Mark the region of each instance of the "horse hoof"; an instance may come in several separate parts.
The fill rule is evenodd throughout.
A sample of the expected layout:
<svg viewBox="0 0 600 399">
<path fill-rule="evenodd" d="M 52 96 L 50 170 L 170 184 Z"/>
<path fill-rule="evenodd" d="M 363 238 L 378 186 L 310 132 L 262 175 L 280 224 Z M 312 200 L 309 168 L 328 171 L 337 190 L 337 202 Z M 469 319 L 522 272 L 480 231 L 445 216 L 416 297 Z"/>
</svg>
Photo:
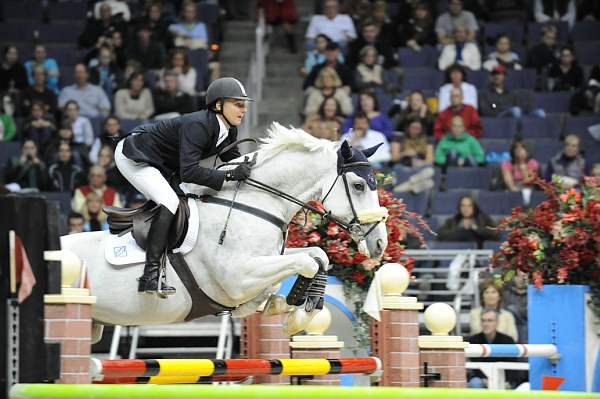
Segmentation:
<svg viewBox="0 0 600 399">
<path fill-rule="evenodd" d="M 282 314 L 288 311 L 291 308 L 287 304 L 284 296 L 280 295 L 271 295 L 268 299 L 264 307 L 263 314 L 269 316 Z"/>
</svg>

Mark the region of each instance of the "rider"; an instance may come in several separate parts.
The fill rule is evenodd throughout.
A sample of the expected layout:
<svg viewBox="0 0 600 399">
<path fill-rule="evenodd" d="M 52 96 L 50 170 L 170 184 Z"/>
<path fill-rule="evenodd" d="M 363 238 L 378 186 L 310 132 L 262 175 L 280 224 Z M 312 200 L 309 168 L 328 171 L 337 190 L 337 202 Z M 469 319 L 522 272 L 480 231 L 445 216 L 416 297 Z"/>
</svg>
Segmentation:
<svg viewBox="0 0 600 399">
<path fill-rule="evenodd" d="M 174 177 L 183 181 L 220 190 L 225 181 L 239 181 L 247 179 L 250 174 L 250 167 L 242 163 L 234 169 L 227 171 L 211 169 L 199 166 L 200 160 L 213 156 L 237 139 L 237 130 L 247 110 L 245 101 L 255 101 L 247 95 L 243 86 L 237 79 L 226 77 L 215 80 L 209 85 L 206 96 L 207 110 L 198 111 L 168 120 L 142 125 L 133 129 L 128 136 L 117 145 L 115 156 L 116 165 L 125 178 L 140 192 L 160 206 L 148 232 L 145 267 L 143 275 L 138 280 L 138 292 L 157 292 L 159 287 L 159 272 L 162 258 L 166 250 L 170 225 L 178 208 L 179 200 L 175 191 L 168 182 Z M 236 146 L 220 155 L 220 159 L 226 162 L 240 156 L 239 150 Z M 162 293 L 171 294 L 175 292 L 174 287 L 162 286 Z"/>
</svg>

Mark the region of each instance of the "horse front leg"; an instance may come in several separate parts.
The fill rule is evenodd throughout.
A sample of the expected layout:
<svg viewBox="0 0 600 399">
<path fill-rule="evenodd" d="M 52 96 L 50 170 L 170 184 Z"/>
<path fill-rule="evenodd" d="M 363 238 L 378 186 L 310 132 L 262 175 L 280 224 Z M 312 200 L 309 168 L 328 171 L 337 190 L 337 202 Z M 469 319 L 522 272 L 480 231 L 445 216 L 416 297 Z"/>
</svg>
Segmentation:
<svg viewBox="0 0 600 399">
<path fill-rule="evenodd" d="M 288 277 L 297 274 L 312 279 L 319 269 L 319 264 L 307 253 L 303 252 L 288 255 L 262 256 L 248 258 L 236 257 L 227 264 L 219 268 L 219 276 L 215 276 L 221 287 L 232 300 L 239 304 L 245 303 L 255 298 L 266 289 L 271 287 Z"/>
</svg>

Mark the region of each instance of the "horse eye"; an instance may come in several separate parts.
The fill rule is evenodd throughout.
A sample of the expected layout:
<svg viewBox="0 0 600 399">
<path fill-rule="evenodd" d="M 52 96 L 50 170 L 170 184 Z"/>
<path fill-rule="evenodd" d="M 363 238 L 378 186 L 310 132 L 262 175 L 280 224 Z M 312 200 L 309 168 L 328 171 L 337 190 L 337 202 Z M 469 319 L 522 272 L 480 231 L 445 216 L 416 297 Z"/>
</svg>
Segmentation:
<svg viewBox="0 0 600 399">
<path fill-rule="evenodd" d="M 363 183 L 354 183 L 353 186 L 355 190 L 360 192 L 364 191 L 365 187 Z"/>
</svg>

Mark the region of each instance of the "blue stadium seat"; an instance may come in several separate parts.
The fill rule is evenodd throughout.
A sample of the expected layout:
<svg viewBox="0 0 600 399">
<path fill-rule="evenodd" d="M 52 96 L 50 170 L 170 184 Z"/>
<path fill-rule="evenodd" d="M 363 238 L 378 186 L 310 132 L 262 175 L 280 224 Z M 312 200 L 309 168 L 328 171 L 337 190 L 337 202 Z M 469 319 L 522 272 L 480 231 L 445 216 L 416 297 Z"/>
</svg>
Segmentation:
<svg viewBox="0 0 600 399">
<path fill-rule="evenodd" d="M 56 59 L 59 65 L 59 68 L 68 67 L 72 67 L 79 62 L 83 60 L 85 53 L 77 49 L 75 42 L 70 45 L 64 44 L 49 44 L 45 46 L 47 51 L 48 56 Z M 62 70 L 61 73 L 62 76 Z"/>
<path fill-rule="evenodd" d="M 437 90 L 443 84 L 443 73 L 432 68 L 404 68 L 403 90 L 413 90 L 417 89 L 421 90 L 426 89 Z"/>
<path fill-rule="evenodd" d="M 482 249 L 487 250 L 491 250 L 495 251 L 499 250 L 500 246 L 502 245 L 503 241 L 485 241 Z"/>
<path fill-rule="evenodd" d="M 192 50 L 188 51 L 188 55 L 191 65 L 196 69 L 197 75 L 197 82 L 196 89 L 200 92 L 206 89 L 207 85 L 206 85 L 208 77 L 208 51 L 200 49 L 202 50 Z"/>
<path fill-rule="evenodd" d="M 472 84 L 479 89 L 483 89 L 488 86 L 489 82 L 489 75 L 490 75 L 488 71 L 484 69 L 476 71 L 467 71 L 467 81 Z"/>
<path fill-rule="evenodd" d="M 128 132 L 132 130 L 134 128 L 146 122 L 144 120 L 130 119 L 121 119 L 121 128 L 123 132 Z"/>
<path fill-rule="evenodd" d="M 501 140 L 497 139 L 484 139 L 479 140 L 484 149 L 486 154 L 493 152 L 500 153 L 509 151 L 510 142 L 505 139 Z"/>
<path fill-rule="evenodd" d="M 556 26 L 558 34 L 557 39 L 559 44 L 563 44 L 567 43 L 568 39 L 569 28 L 567 22 L 552 22 L 550 23 L 529 23 L 527 26 L 528 31 L 527 38 L 528 43 L 530 47 L 540 42 L 541 40 L 541 31 L 543 26 L 550 24 Z"/>
<path fill-rule="evenodd" d="M 41 22 L 42 14 L 42 8 L 39 1 L 29 0 L 4 0 L 3 11 L 5 20 L 9 20 L 14 19 L 36 21 Z"/>
<path fill-rule="evenodd" d="M 574 26 L 571 34 L 573 42 L 586 41 L 595 41 L 599 39 L 600 27 L 600 22 L 596 21 L 578 21 Z"/>
<path fill-rule="evenodd" d="M 220 11 L 219 6 L 211 2 L 199 2 L 197 10 L 198 10 L 198 16 L 199 20 L 207 24 L 211 25 L 217 23 L 219 18 Z"/>
<path fill-rule="evenodd" d="M 591 135 L 588 130 L 589 127 L 596 124 L 600 124 L 600 116 L 568 116 L 565 122 L 564 135 L 574 134 L 580 137 L 582 141 L 582 149 L 586 150 L 586 154 L 591 154 L 590 148 L 600 145 L 600 142 L 596 141 Z"/>
<path fill-rule="evenodd" d="M 487 189 L 490 184 L 490 170 L 486 168 L 474 167 L 450 167 L 447 169 L 446 184 L 447 189 Z"/>
<path fill-rule="evenodd" d="M 59 86 L 61 89 L 74 83 L 74 66 L 70 65 L 64 65 L 64 66 L 59 64 L 59 69 L 60 73 L 59 80 Z"/>
<path fill-rule="evenodd" d="M 39 35 L 43 42 L 44 43 L 68 43 L 74 46 L 77 42 L 79 36 L 84 28 L 84 24 L 76 23 L 72 20 L 67 23 L 59 23 L 43 24 L 38 27 Z"/>
<path fill-rule="evenodd" d="M 56 2 L 52 1 L 48 3 L 48 15 L 51 21 L 60 20 L 64 20 L 85 21 L 88 8 L 88 2 L 82 1 L 64 1 Z"/>
<path fill-rule="evenodd" d="M 10 158 L 20 153 L 20 148 L 21 144 L 17 141 L 12 141 L 10 142 L 0 142 L 0 169 L 4 170 L 3 169 Z M 0 177 L 3 181 L 4 176 L 1 173 Z"/>
<path fill-rule="evenodd" d="M 518 192 L 479 191 L 478 203 L 480 208 L 488 214 L 493 215 L 507 215 L 511 213 L 512 208 L 522 205 L 522 194 Z"/>
<path fill-rule="evenodd" d="M 493 139 L 511 139 L 516 133 L 516 122 L 513 118 L 508 118 L 482 117 L 481 119 L 483 130 L 482 137 Z"/>
<path fill-rule="evenodd" d="M 489 22 L 484 25 L 484 38 L 487 43 L 489 41 L 493 43 L 498 35 L 503 34 L 508 35 L 512 43 L 522 43 L 524 35 L 524 25 L 521 23 L 510 21 L 512 22 Z"/>
<path fill-rule="evenodd" d="M 562 143 L 555 141 L 539 140 L 534 141 L 533 158 L 542 163 L 546 163 L 560 151 L 562 147 Z"/>
<path fill-rule="evenodd" d="M 597 39 L 600 38 L 600 33 L 597 33 L 596 41 L 582 41 L 574 43 L 574 47 L 577 59 L 580 65 L 595 65 L 600 63 L 600 41 Z"/>
<path fill-rule="evenodd" d="M 431 215 L 452 215 L 457 213 L 458 207 L 458 202 L 461 197 L 471 195 L 471 192 L 466 190 L 452 190 L 454 191 L 438 192 L 433 192 L 431 204 Z"/>
<path fill-rule="evenodd" d="M 427 208 L 428 196 L 426 192 L 423 192 L 418 194 L 408 193 L 402 193 L 395 196 L 402 199 L 406 206 L 407 211 L 414 212 L 418 213 L 418 214 L 422 215 L 426 212 Z"/>
<path fill-rule="evenodd" d="M 558 139 L 562 131 L 562 126 L 563 122 L 561 116 L 548 115 L 546 118 L 541 118 L 528 116 L 524 116 L 521 121 L 521 136 L 526 139 L 536 139 L 540 138 L 547 139 Z"/>
<path fill-rule="evenodd" d="M 429 67 L 436 64 L 438 56 L 437 50 L 433 47 L 429 46 L 423 46 L 420 51 L 415 51 L 414 49 L 407 47 L 401 47 L 398 52 L 399 62 L 402 67 Z"/>
<path fill-rule="evenodd" d="M 89 118 L 94 134 L 95 137 L 99 137 L 102 133 L 104 120 L 106 118 L 100 117 L 95 117 L 93 118 Z M 123 128 L 122 129 L 124 132 Z"/>
<path fill-rule="evenodd" d="M 545 193 L 542 191 L 533 191 L 531 197 L 529 207 L 533 208 L 540 204 L 540 203 L 546 199 Z"/>
<path fill-rule="evenodd" d="M 547 113 L 563 113 L 568 112 L 569 108 L 569 104 L 572 93 L 568 92 L 537 92 L 533 94 L 533 108 L 540 108 L 544 109 Z"/>
<path fill-rule="evenodd" d="M 39 25 L 39 21 L 21 21 L 7 20 L 0 23 L 0 40 L 5 43 L 9 43 L 15 45 L 22 43 L 26 44 L 29 49 L 31 49 L 31 43 L 33 36 L 33 31 L 35 27 Z M 29 56 L 29 54 L 21 54 L 22 60 L 24 60 L 23 56 Z M 28 51 L 30 54 L 31 50 Z"/>
<path fill-rule="evenodd" d="M 536 78 L 536 73 L 535 69 L 530 69 L 526 68 L 521 70 L 509 70 L 505 78 L 506 88 L 509 90 L 521 89 L 534 90 L 535 86 Z"/>
</svg>

